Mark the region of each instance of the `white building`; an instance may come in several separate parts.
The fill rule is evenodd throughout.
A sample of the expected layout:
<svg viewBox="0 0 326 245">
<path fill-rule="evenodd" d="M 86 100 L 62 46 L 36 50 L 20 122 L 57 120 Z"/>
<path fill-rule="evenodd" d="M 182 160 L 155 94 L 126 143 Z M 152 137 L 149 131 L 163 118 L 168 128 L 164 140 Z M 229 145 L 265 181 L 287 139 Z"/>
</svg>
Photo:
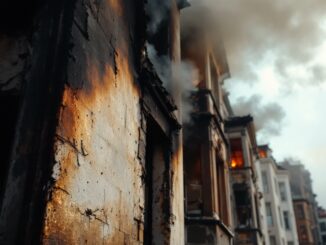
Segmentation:
<svg viewBox="0 0 326 245">
<path fill-rule="evenodd" d="M 264 244 L 266 245 L 270 245 L 268 233 L 267 220 L 265 202 L 265 198 L 263 194 L 262 194 L 259 200 L 259 213 L 261 225 L 260 225 L 262 233 L 263 233 L 264 237 Z M 259 160 L 258 159 L 255 163 L 255 167 L 257 172 L 257 179 L 258 191 L 261 193 L 263 193 L 263 185 L 262 178 L 261 165 Z"/>
<path fill-rule="evenodd" d="M 267 145 L 259 146 L 259 150 L 261 174 L 265 204 L 266 218 L 269 240 L 270 245 L 298 245 L 298 238 L 291 194 L 288 171 L 282 167 L 278 166 L 271 154 L 271 151 Z"/>
</svg>

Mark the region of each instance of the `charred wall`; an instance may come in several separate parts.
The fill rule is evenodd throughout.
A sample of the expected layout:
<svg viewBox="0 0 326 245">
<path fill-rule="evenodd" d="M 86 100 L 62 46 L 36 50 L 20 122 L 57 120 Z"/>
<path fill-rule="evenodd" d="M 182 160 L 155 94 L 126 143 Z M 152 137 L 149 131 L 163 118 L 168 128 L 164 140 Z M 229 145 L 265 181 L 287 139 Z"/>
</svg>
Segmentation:
<svg viewBox="0 0 326 245">
<path fill-rule="evenodd" d="M 134 22 L 136 6 L 132 1 L 77 1 L 75 9 L 68 66 L 68 76 L 63 95 L 58 124 L 56 128 L 53 176 L 55 183 L 51 191 L 51 195 L 46 207 L 43 243 L 47 244 L 58 243 L 70 244 L 74 243 L 91 244 L 105 243 L 110 244 L 134 243 L 143 241 L 142 230 L 144 203 L 142 176 L 142 166 L 137 158 L 140 121 L 140 89 L 136 80 L 136 74 L 134 46 L 136 37 Z"/>
<path fill-rule="evenodd" d="M 30 49 L 31 45 L 29 39 L 32 19 L 35 11 L 21 13 L 21 11 L 16 9 L 13 3 L 5 0 L 1 7 L 0 14 L 0 98 L 0 112 L 2 116 L 2 126 L 0 130 L 1 139 L 0 140 L 0 153 L 2 157 L 1 165 L 0 186 L 0 203 L 3 195 L 6 176 L 8 172 L 11 151 L 15 130 L 15 126 L 18 119 L 18 115 L 20 106 L 20 101 L 24 84 L 24 77 L 30 65 Z M 28 7 L 29 5 L 24 5 L 24 7 Z"/>
<path fill-rule="evenodd" d="M 152 164 L 161 164 L 156 167 L 154 196 L 159 202 L 152 205 L 158 212 L 153 217 L 156 226 L 152 226 L 152 231 L 162 244 L 183 244 L 183 207 L 181 147 L 176 132 L 179 126 L 172 111 L 176 109 L 161 84 L 153 85 L 150 77 L 143 76 L 147 71 L 141 67 L 144 61 L 145 25 L 143 2 L 106 0 L 102 1 L 81 0 L 69 1 L 48 1 L 41 3 L 34 1 L 24 22 L 17 21 L 17 32 L 11 33 L 1 27 L 0 42 L 0 70 L 1 101 L 8 102 L 3 94 L 11 96 L 12 105 L 18 104 L 8 124 L 12 124 L 12 134 L 7 138 L 13 138 L 1 188 L 1 201 L 0 244 L 99 244 L 140 244 L 145 242 L 146 190 L 148 169 L 146 165 L 147 125 L 149 118 L 159 121 L 163 117 L 164 124 L 157 123 L 164 135 L 164 148 L 158 147 L 160 154 L 156 153 Z M 172 56 L 178 60 L 178 25 L 171 24 L 174 33 L 173 44 L 175 51 Z M 172 24 L 177 22 L 178 8 L 174 8 Z"/>
<path fill-rule="evenodd" d="M 140 14 L 135 2 L 131 1 L 77 1 L 72 29 L 71 48 L 69 57 L 67 82 L 65 86 L 58 124 L 56 131 L 53 176 L 55 180 L 46 211 L 43 242 L 47 244 L 58 243 L 77 243 L 136 244 L 156 242 L 160 244 L 171 244 L 171 234 L 174 229 L 175 208 L 183 204 L 174 202 L 172 189 L 175 183 L 180 184 L 182 173 L 174 171 L 173 158 L 173 131 L 165 107 L 166 102 L 155 97 L 165 97 L 157 94 L 157 90 L 165 90 L 159 84 L 147 90 L 145 83 L 154 83 L 154 81 L 143 81 L 151 78 L 143 76 L 144 69 L 140 72 L 138 65 L 138 45 L 143 37 L 136 25 Z M 154 149 L 145 148 L 145 155 L 140 153 L 140 141 L 144 140 L 146 146 L 148 139 L 157 137 L 157 132 L 148 131 L 148 118 L 159 121 L 162 117 L 166 127 L 161 128 L 168 143 L 158 146 Z M 179 244 L 183 237 L 174 237 L 174 244 Z M 150 222 L 145 221 L 150 212 Z M 179 226 L 183 225 L 183 220 L 178 220 Z M 152 152 L 153 156 L 149 156 L 147 151 Z M 151 191 L 151 196 L 145 194 Z M 152 200 L 147 204 L 147 198 Z M 144 114 L 145 106 L 148 111 Z M 156 94 L 153 100 L 152 93 Z"/>
</svg>

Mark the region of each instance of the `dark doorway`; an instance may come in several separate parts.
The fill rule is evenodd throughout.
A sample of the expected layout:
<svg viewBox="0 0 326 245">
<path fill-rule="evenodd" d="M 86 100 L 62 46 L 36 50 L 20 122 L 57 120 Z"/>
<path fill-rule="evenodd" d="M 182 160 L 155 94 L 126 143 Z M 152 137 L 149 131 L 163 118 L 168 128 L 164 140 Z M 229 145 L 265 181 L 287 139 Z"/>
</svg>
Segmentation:
<svg viewBox="0 0 326 245">
<path fill-rule="evenodd" d="M 166 219 L 169 215 L 170 211 L 169 200 L 170 185 L 169 178 L 169 151 L 167 139 L 158 125 L 150 118 L 147 122 L 146 145 L 145 183 L 145 225 L 144 244 L 148 245 L 154 242 L 160 244 L 165 241 L 161 240 L 166 238 L 165 228 L 168 223 Z"/>
</svg>

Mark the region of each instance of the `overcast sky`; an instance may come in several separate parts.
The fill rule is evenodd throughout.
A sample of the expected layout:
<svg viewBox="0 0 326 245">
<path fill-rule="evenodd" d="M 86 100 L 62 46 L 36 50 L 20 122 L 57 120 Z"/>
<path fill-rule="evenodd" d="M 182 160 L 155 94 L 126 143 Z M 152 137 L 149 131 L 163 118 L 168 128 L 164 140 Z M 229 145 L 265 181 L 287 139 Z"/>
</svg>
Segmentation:
<svg viewBox="0 0 326 245">
<path fill-rule="evenodd" d="M 235 112 L 244 114 L 250 112 L 254 115 L 258 130 L 258 139 L 260 143 L 269 143 L 275 158 L 279 161 L 289 157 L 300 160 L 312 174 L 313 185 L 318 201 L 322 206 L 326 207 L 326 129 L 326 38 L 325 11 L 326 1 L 318 0 L 311 1 L 303 0 L 276 0 L 272 1 L 250 0 L 235 1 L 219 0 L 220 4 L 219 14 L 221 18 L 219 22 L 223 33 L 232 77 L 225 82 L 225 87 L 230 93 L 230 99 L 235 108 Z"/>
<path fill-rule="evenodd" d="M 325 111 L 326 101 L 326 83 L 316 86 L 299 86 L 290 94 L 284 95 L 280 88 L 280 81 L 271 79 L 272 75 L 262 69 L 262 79 L 253 85 L 240 82 L 235 77 L 226 81 L 226 85 L 230 88 L 230 97 L 233 104 L 237 103 L 237 98 L 243 96 L 247 98 L 254 94 L 262 95 L 260 103 L 278 102 L 284 112 L 285 115 L 280 122 L 278 135 L 268 135 L 263 128 L 258 132 L 259 143 L 269 143 L 273 151 L 273 154 L 277 161 L 281 161 L 285 158 L 289 157 L 300 160 L 312 174 L 313 184 L 314 189 L 317 195 L 317 201 L 326 208 L 326 175 L 325 171 L 326 161 L 326 132 L 325 128 L 326 122 L 326 115 Z M 251 114 L 256 114 L 253 110 Z"/>
</svg>

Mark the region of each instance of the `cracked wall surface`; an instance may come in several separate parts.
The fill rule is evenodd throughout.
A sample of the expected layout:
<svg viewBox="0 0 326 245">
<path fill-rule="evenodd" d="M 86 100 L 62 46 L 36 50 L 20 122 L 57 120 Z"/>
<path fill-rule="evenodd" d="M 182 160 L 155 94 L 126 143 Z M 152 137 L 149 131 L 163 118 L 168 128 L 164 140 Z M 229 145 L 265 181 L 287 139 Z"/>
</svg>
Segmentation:
<svg viewBox="0 0 326 245">
<path fill-rule="evenodd" d="M 181 134 L 179 134 L 181 119 L 176 110 L 180 102 L 180 91 L 170 96 L 145 53 L 146 31 L 145 1 L 119 0 L 38 1 L 22 5 L 26 11 L 15 12 L 15 3 L 7 13 L 12 20 L 19 16 L 24 20 L 9 21 L 14 28 L 0 27 L 0 79 L 0 91 L 17 107 L 12 122 L 7 120 L 14 132 L 8 137 L 14 140 L 9 144 L 10 154 L 0 191 L 2 199 L 0 205 L 0 244 L 144 244 L 145 197 L 146 177 L 148 131 L 146 125 L 150 121 L 159 128 L 165 143 L 161 151 L 153 161 L 157 165 L 157 181 L 152 181 L 155 200 L 152 231 L 159 240 L 156 244 L 184 244 L 183 175 Z M 169 32 L 169 55 L 174 62 L 180 62 L 180 43 L 179 8 L 176 1 L 172 1 Z"/>
<path fill-rule="evenodd" d="M 109 1 L 77 1 L 72 31 L 70 57 L 68 67 L 68 80 L 65 86 L 56 134 L 55 147 L 55 164 L 53 170 L 54 183 L 46 208 L 43 240 L 45 244 L 134 244 L 142 243 L 142 227 L 144 203 L 143 196 L 143 186 L 141 180 L 142 168 L 137 157 L 140 121 L 140 90 L 136 82 L 134 62 L 133 43 L 134 28 L 132 18 L 134 18 L 134 4 L 129 1 Z"/>
</svg>

